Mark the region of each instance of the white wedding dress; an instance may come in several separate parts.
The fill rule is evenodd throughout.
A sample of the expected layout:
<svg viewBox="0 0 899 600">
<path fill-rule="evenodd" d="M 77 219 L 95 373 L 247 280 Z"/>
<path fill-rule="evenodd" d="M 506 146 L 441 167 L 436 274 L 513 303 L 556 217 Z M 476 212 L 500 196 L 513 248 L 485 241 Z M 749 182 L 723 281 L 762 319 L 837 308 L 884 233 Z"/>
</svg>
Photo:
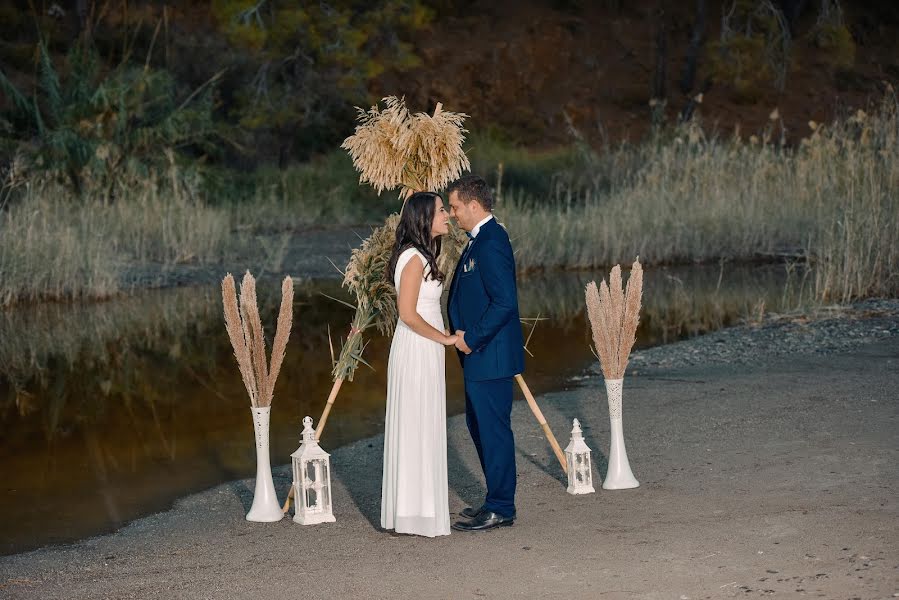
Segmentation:
<svg viewBox="0 0 899 600">
<path fill-rule="evenodd" d="M 447 469 L 445 347 L 416 333 L 400 320 L 397 324 L 389 356 L 381 508 L 381 527 L 398 532 L 432 537 L 450 534 Z M 424 279 L 421 284 L 416 311 L 431 325 L 440 331 L 445 330 L 440 303 L 443 286 L 438 280 Z M 427 261 L 417 249 L 411 248 L 401 253 L 396 266 L 394 283 L 399 294 L 402 272 L 408 261 L 417 256 L 425 266 L 424 274 L 430 273 Z"/>
</svg>

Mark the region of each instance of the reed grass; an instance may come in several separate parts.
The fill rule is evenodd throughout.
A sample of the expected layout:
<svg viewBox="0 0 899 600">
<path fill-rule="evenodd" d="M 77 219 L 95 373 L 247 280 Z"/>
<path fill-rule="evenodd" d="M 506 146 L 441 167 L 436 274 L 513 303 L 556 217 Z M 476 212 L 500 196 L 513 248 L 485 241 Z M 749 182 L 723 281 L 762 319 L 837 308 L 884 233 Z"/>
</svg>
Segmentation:
<svg viewBox="0 0 899 600">
<path fill-rule="evenodd" d="M 295 228 L 322 223 L 335 224 L 363 223 L 383 219 L 397 201 L 381 199 L 366 189 L 360 192 L 350 160 L 342 153 L 280 172 L 264 168 L 250 178 L 211 171 L 205 181 L 190 180 L 174 168 L 161 176 L 149 174 L 121 192 L 114 202 L 89 197 L 77 199 L 63 187 L 50 182 L 35 183 L 9 194 L 9 190 L 0 190 L 0 306 L 47 300 L 105 299 L 131 289 L 133 272 L 173 270 L 180 265 L 217 265 L 239 262 L 278 271 L 284 258 L 286 235 Z"/>
<path fill-rule="evenodd" d="M 810 135 L 794 148 L 775 140 L 782 124 L 775 119 L 761 136 L 743 140 L 738 133 L 730 137 L 707 136 L 697 124 L 683 126 L 638 147 L 623 146 L 602 157 L 596 185 L 572 187 L 568 193 L 543 201 L 520 189 L 511 191 L 497 211 L 515 238 L 517 265 L 523 270 L 550 268 L 600 268 L 637 254 L 649 265 L 716 261 L 720 259 L 801 259 L 813 270 L 815 300 L 846 302 L 866 296 L 899 296 L 899 113 L 895 95 L 889 94 L 871 115 L 861 111 L 827 126 L 810 123 Z"/>
<path fill-rule="evenodd" d="M 593 154 L 580 147 L 532 153 L 491 134 L 474 135 L 470 140 L 472 164 L 501 190 L 497 213 L 512 235 L 519 269 L 601 269 L 639 255 L 645 265 L 711 263 L 721 260 L 789 260 L 806 266 L 803 283 L 815 303 L 846 302 L 869 296 L 899 296 L 899 121 L 896 96 L 890 91 L 870 113 L 857 111 L 828 125 L 810 123 L 807 138 L 793 148 L 780 144 L 781 122 L 776 119 L 758 136 L 706 134 L 697 124 L 658 131 L 651 139 Z M 216 264 L 231 258 L 265 264 L 284 248 L 257 240 L 315 223 L 381 223 L 396 207 L 396 200 L 357 183 L 352 161 L 340 150 L 312 162 L 283 170 L 263 169 L 249 176 L 209 170 L 203 181 L 195 181 L 172 165 L 168 172 L 135 181 L 110 204 L 90 197 L 77 201 L 53 183 L 34 183 L 14 191 L 0 190 L 0 306 L 41 299 L 105 298 L 129 290 L 128 270 L 136 268 L 173 268 L 180 264 Z"/>
</svg>

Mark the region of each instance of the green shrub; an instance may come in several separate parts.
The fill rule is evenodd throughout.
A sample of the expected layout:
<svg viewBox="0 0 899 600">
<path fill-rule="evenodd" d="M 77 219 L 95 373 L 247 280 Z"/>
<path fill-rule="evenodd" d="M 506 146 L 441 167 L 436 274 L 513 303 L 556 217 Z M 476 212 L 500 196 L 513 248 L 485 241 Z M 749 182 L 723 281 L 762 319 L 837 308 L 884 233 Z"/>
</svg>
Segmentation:
<svg viewBox="0 0 899 600">
<path fill-rule="evenodd" d="M 15 87 L 6 74 L 0 69 L 0 89 L 11 98 L 11 106 L 0 117 L 4 126 L 0 131 L 0 154 L 17 165 L 13 174 L 34 184 L 43 182 L 62 184 L 76 195 L 115 199 L 155 173 L 163 172 L 174 159 L 187 151 L 214 152 L 216 132 L 212 117 L 212 92 L 217 78 L 189 94 L 179 94 L 174 80 L 167 71 L 131 65 L 125 60 L 110 72 L 104 72 L 96 50 L 87 38 L 81 38 L 67 54 L 65 71 L 56 68 L 43 40 L 39 43 L 38 84 L 34 97 L 30 97 Z"/>
</svg>

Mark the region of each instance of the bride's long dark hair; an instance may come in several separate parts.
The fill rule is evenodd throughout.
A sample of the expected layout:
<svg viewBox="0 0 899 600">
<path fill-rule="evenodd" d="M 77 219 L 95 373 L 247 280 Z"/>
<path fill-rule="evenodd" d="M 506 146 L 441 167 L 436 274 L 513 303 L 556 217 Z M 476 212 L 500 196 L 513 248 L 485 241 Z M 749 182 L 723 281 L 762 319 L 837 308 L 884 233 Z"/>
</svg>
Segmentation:
<svg viewBox="0 0 899 600">
<path fill-rule="evenodd" d="M 408 198 L 402 211 L 401 217 L 396 230 L 396 240 L 387 270 L 388 281 L 394 282 L 397 262 L 401 254 L 409 248 L 413 247 L 423 254 L 430 269 L 427 278 L 443 282 L 445 278 L 444 274 L 438 269 L 437 260 L 441 250 L 441 236 L 431 237 L 432 227 L 435 216 L 435 205 L 439 195 L 432 192 L 417 192 Z"/>
</svg>

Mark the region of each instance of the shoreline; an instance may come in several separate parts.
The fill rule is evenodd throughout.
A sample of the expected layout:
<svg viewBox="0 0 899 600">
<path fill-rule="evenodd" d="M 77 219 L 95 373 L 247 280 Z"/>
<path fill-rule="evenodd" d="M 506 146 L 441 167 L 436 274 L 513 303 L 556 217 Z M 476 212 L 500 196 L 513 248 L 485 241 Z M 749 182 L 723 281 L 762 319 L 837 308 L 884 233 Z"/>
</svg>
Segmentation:
<svg viewBox="0 0 899 600">
<path fill-rule="evenodd" d="M 541 597 L 595 597 L 604 589 L 609 597 L 672 597 L 668 589 L 690 598 L 795 594 L 824 590 L 828 596 L 847 594 L 862 582 L 869 597 L 884 597 L 896 591 L 891 575 L 899 565 L 896 493 L 899 480 L 891 467 L 899 456 L 894 429 L 899 412 L 894 391 L 899 384 L 899 300 L 873 300 L 823 319 L 772 318 L 757 325 L 747 324 L 634 353 L 625 385 L 625 432 L 631 464 L 642 487 L 613 493 L 599 489 L 609 421 L 602 405 L 602 378 L 590 371 L 538 399 L 561 444 L 566 444 L 571 418 L 579 417 L 595 457 L 594 494 L 578 497 L 565 494 L 562 473 L 524 402 L 516 402 L 513 411 L 519 475 L 519 521 L 509 531 L 451 535 L 439 543 L 379 531 L 380 435 L 331 450 L 337 524 L 302 528 L 286 519 L 276 524 L 250 524 L 242 519 L 252 499 L 252 479 L 233 481 L 175 501 L 173 509 L 134 521 L 114 533 L 0 558 L 0 589 L 19 597 L 245 597 L 267 588 L 270 597 L 293 597 L 290 572 L 299 566 L 315 583 L 311 597 L 343 597 L 367 588 L 373 597 L 446 597 L 455 589 L 465 597 L 514 597 L 538 591 Z M 461 414 L 448 419 L 451 511 L 480 500 L 483 484 Z M 410 572 L 406 563 L 422 555 L 440 564 L 431 575 Z M 280 499 L 289 487 L 289 470 L 284 464 L 273 470 Z M 479 569 L 498 551 L 514 560 L 500 561 L 502 568 Z M 606 583 L 626 580 L 631 589 Z M 656 567 L 645 572 L 642 559 Z M 412 588 L 428 592 L 410 596 Z"/>
<path fill-rule="evenodd" d="M 54 303 L 91 303 L 123 298 L 145 291 L 170 289 L 189 286 L 218 285 L 226 271 L 237 275 L 248 269 L 258 278 L 279 277 L 293 273 L 297 281 L 331 280 L 338 281 L 342 278 L 330 261 L 342 268 L 349 259 L 351 250 L 380 223 L 355 225 L 313 225 L 285 232 L 268 232 L 257 235 L 257 242 L 276 245 L 283 236 L 289 236 L 283 248 L 267 257 L 242 257 L 218 263 L 195 264 L 191 263 L 163 264 L 155 263 L 129 264 L 124 267 L 119 279 L 117 291 L 105 296 L 86 296 L 72 299 L 42 296 L 37 299 L 19 299 L 7 305 L 0 306 L 0 310 L 13 310 L 25 306 Z M 645 269 L 685 268 L 693 266 L 706 268 L 717 264 L 726 267 L 781 265 L 788 258 L 801 258 L 794 253 L 776 253 L 735 258 L 727 257 L 698 260 L 666 262 L 644 265 Z M 554 266 L 519 269 L 517 276 L 521 278 L 539 277 L 543 274 L 561 272 L 594 272 L 612 268 L 608 266 L 591 268 Z"/>
</svg>

